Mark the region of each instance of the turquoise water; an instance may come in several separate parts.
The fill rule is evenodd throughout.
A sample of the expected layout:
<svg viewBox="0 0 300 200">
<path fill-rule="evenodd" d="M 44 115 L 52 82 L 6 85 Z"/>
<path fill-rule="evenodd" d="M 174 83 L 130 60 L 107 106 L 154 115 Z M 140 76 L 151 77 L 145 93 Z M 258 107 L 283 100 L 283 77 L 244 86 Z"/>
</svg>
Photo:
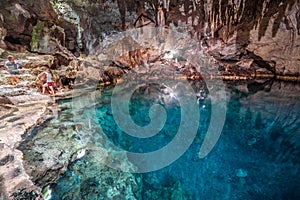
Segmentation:
<svg viewBox="0 0 300 200">
<path fill-rule="evenodd" d="M 65 175 L 59 179 L 58 183 L 52 186 L 52 199 L 204 199 L 300 199 L 300 176 L 299 172 L 300 156 L 300 100 L 299 85 L 275 82 L 270 84 L 256 82 L 237 85 L 230 84 L 226 86 L 229 97 L 226 119 L 221 136 L 214 148 L 205 158 L 199 159 L 199 151 L 211 120 L 211 110 L 215 103 L 209 98 L 201 99 L 198 106 L 200 115 L 198 132 L 190 147 L 181 157 L 171 164 L 154 172 L 132 174 L 118 171 L 99 163 L 92 150 L 87 149 L 85 156 L 71 163 Z M 167 115 L 167 120 L 162 130 L 157 134 L 149 138 L 136 138 L 125 133 L 119 128 L 114 119 L 110 100 L 113 88 L 104 88 L 96 99 L 100 102 L 96 107 L 85 109 L 83 115 L 88 116 L 95 111 L 98 124 L 102 129 L 106 140 L 121 149 L 132 152 L 145 153 L 157 150 L 168 144 L 176 134 L 180 124 L 181 115 L 179 102 L 174 98 L 171 103 L 164 104 L 159 102 L 165 108 Z M 151 122 L 147 110 L 159 99 L 157 95 L 147 95 L 142 91 L 138 91 L 132 96 L 129 109 L 132 119 L 137 125 L 145 126 Z M 95 133 L 92 137 L 93 145 L 97 145 L 97 140 L 102 140 L 99 144 L 103 142 L 103 138 Z M 110 190 L 109 186 L 116 187 Z M 105 148 L 110 149 L 109 144 Z"/>
</svg>

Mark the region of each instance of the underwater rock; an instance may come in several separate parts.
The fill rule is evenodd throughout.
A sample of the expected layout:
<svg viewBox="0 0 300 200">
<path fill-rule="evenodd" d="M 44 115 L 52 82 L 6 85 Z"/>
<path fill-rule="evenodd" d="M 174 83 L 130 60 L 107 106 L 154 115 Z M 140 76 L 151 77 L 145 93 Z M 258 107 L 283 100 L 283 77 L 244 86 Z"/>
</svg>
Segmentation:
<svg viewBox="0 0 300 200">
<path fill-rule="evenodd" d="M 257 141 L 257 139 L 255 138 L 250 138 L 252 139 L 248 140 L 247 144 L 250 146 L 256 143 Z"/>
<path fill-rule="evenodd" d="M 70 115 L 72 118 L 72 110 L 67 110 L 63 106 L 59 106 L 65 109 L 61 115 L 57 116 L 57 119 L 49 121 L 46 128 L 42 126 L 32 130 L 31 135 L 23 141 L 22 141 L 18 147 L 24 154 L 24 160 L 28 163 L 24 167 L 26 171 L 32 179 L 39 187 L 43 188 L 50 184 L 55 183 L 63 173 L 65 173 L 69 164 L 76 160 L 84 158 L 86 153 L 85 148 L 87 142 L 87 138 L 81 137 L 78 134 L 78 130 L 89 133 L 86 127 L 78 123 L 70 121 Z M 56 110 L 60 113 L 61 112 L 57 106 L 53 105 L 49 110 Z M 55 117 L 55 113 L 52 113 L 51 117 Z M 65 105 L 70 108 L 71 106 Z"/>
<path fill-rule="evenodd" d="M 11 195 L 12 198 L 13 196 L 13 200 L 24 200 L 22 199 L 31 200 L 35 200 L 39 197 L 40 198 L 42 198 L 39 192 L 38 192 L 34 190 L 27 192 L 29 191 L 25 191 L 27 190 L 23 188 L 21 189 L 20 189 L 16 192 Z"/>
<path fill-rule="evenodd" d="M 244 178 L 248 176 L 248 174 L 246 170 L 244 169 L 239 169 L 237 170 L 236 171 L 236 176 L 240 178 Z"/>
</svg>

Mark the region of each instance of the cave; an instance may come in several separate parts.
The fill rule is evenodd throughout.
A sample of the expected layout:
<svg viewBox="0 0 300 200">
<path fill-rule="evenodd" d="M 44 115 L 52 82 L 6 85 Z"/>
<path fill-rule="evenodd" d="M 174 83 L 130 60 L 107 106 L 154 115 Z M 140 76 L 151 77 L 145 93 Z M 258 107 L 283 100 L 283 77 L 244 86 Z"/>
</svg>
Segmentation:
<svg viewBox="0 0 300 200">
<path fill-rule="evenodd" d="M 1 2 L 0 15 L 0 199 L 45 199 L 49 200 L 70 199 L 183 199 L 187 200 L 202 199 L 299 199 L 300 177 L 299 103 L 300 85 L 300 0 L 273 1 L 265 0 L 84 0 L 77 1 L 65 0 L 24 1 L 12 0 Z M 44 95 L 41 88 L 47 88 Z"/>
</svg>

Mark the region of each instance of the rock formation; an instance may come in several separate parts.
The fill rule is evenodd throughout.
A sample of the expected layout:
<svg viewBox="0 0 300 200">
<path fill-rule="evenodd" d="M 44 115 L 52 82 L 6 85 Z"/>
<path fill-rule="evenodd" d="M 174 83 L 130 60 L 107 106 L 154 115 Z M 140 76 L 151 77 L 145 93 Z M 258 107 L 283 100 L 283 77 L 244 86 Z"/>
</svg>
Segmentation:
<svg viewBox="0 0 300 200">
<path fill-rule="evenodd" d="M 180 31 L 189 32 L 193 38 L 198 40 L 203 49 L 217 60 L 223 75 L 238 75 L 243 73 L 253 77 L 268 74 L 272 76 L 293 75 L 297 78 L 299 74 L 299 43 L 300 11 L 299 0 L 275 1 L 261 1 L 255 0 L 250 2 L 242 0 L 211 0 L 207 1 L 197 0 L 175 0 L 165 1 L 145 0 L 136 2 L 132 0 L 103 0 L 99 1 L 87 0 L 79 1 L 61 0 L 41 1 L 37 2 L 27 1 L 15 1 L 3 2 L 0 10 L 1 16 L 0 24 L 1 36 L 1 48 L 16 50 L 29 50 L 34 52 L 52 54 L 59 58 L 59 64 L 68 65 L 73 58 L 72 54 L 77 56 L 81 53 L 92 55 L 99 55 L 105 46 L 106 38 L 109 34 L 141 27 L 151 27 L 161 25 L 157 20 L 158 11 L 161 7 L 164 14 L 164 23 L 166 28 L 175 27 Z"/>
</svg>

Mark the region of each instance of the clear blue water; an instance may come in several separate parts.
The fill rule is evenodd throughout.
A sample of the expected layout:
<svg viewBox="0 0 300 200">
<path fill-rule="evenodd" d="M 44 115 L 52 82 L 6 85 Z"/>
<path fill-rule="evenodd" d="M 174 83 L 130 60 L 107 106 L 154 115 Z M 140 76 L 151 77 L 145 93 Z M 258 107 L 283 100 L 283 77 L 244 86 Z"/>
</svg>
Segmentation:
<svg viewBox="0 0 300 200">
<path fill-rule="evenodd" d="M 186 152 L 172 164 L 162 169 L 152 172 L 132 175 L 136 180 L 136 188 L 131 191 L 135 199 L 300 199 L 300 100 L 299 85 L 288 84 L 275 82 L 271 86 L 252 84 L 230 85 L 226 88 L 230 93 L 225 124 L 220 139 L 207 157 L 200 159 L 198 153 L 210 122 L 212 102 L 208 99 L 199 102 L 199 111 L 200 115 L 198 132 L 192 144 Z M 119 194 L 114 198 L 110 198 L 105 188 L 109 185 L 113 185 L 123 177 L 117 170 L 106 167 L 100 167 L 92 154 L 87 153 L 83 158 L 77 160 L 69 166 L 68 170 L 52 188 L 52 199 L 134 199 L 125 195 L 125 188 L 117 188 Z M 180 123 L 181 116 L 179 103 L 175 100 L 171 105 L 164 105 L 168 117 L 164 127 L 158 134 L 150 138 L 135 138 L 122 132 L 114 120 L 110 102 L 112 87 L 102 90 L 102 95 L 97 98 L 101 103 L 96 106 L 97 120 L 108 140 L 118 147 L 127 151 L 143 153 L 153 151 L 161 148 L 170 142 L 175 135 Z M 138 92 L 131 98 L 130 113 L 135 123 L 141 126 L 146 125 L 151 121 L 147 112 L 157 97 L 149 95 L 147 98 Z M 84 114 L 88 115 L 91 110 L 86 109 Z M 99 137 L 94 134 L 95 140 Z"/>
</svg>

